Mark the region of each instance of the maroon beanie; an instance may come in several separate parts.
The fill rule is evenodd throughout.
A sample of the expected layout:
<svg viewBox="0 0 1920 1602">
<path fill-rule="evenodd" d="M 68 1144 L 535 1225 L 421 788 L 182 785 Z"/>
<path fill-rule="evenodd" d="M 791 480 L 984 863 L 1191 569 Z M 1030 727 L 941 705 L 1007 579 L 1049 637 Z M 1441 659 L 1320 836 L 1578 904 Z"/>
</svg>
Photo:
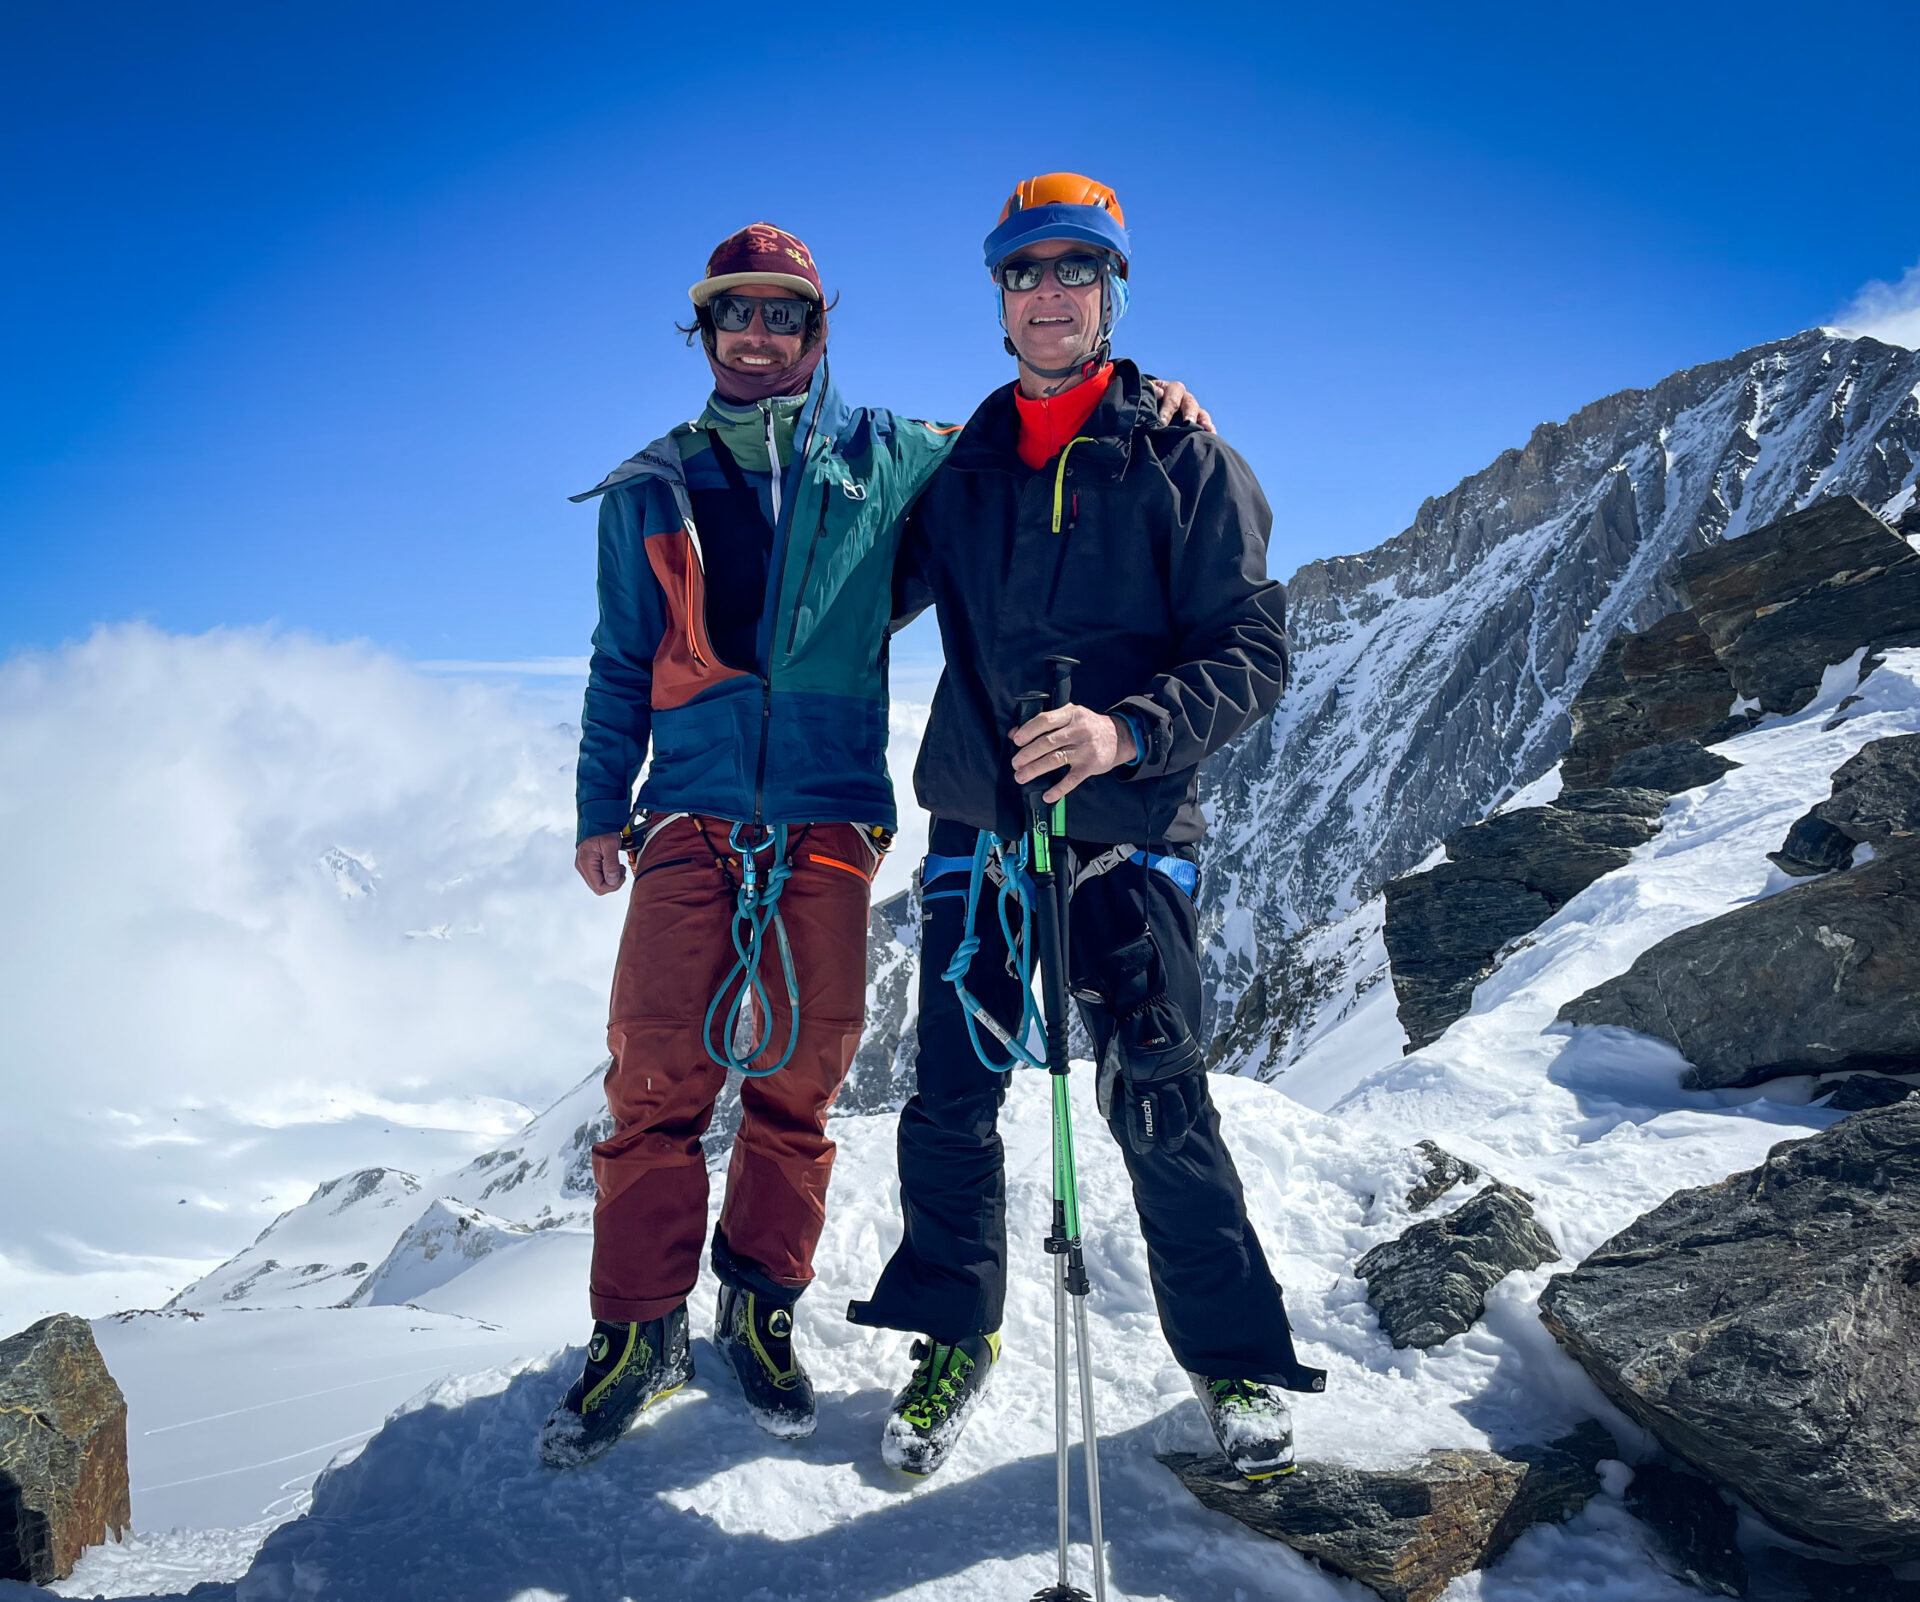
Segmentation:
<svg viewBox="0 0 1920 1602">
<path fill-rule="evenodd" d="M 787 290 L 822 306 L 818 336 L 804 347 L 798 361 L 784 370 L 753 373 L 738 372 L 716 361 L 709 338 L 708 357 L 719 393 L 730 401 L 747 402 L 804 392 L 824 352 L 826 332 L 823 291 L 811 253 L 800 239 L 767 223 L 753 223 L 717 245 L 708 260 L 705 277 L 689 289 L 690 297 L 698 307 L 705 307 L 714 296 L 741 285 L 767 285 Z"/>
</svg>

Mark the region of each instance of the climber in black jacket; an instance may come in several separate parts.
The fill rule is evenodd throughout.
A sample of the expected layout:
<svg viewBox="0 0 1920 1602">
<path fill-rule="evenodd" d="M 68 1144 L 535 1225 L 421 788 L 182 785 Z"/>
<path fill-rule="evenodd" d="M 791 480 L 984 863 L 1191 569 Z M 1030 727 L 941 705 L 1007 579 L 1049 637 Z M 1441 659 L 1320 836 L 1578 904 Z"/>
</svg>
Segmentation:
<svg viewBox="0 0 1920 1602">
<path fill-rule="evenodd" d="M 890 1415 L 882 1450 L 893 1465 L 927 1473 L 946 1456 L 997 1355 L 1005 1285 L 1004 1175 L 996 1119 L 1006 1082 L 977 1056 L 947 968 L 967 932 L 967 885 L 980 830 L 1011 840 L 1026 828 L 1020 783 L 1047 775 L 1047 801 L 1064 797 L 1072 862 L 1071 979 L 1096 1053 L 1100 1102 L 1127 1159 L 1162 1327 L 1236 1468 L 1254 1478 L 1292 1465 L 1291 1418 L 1278 1390 L 1321 1390 L 1324 1376 L 1297 1363 L 1282 1298 L 1253 1229 L 1205 1082 L 1196 912 L 1197 764 L 1273 710 L 1287 679 L 1284 589 L 1264 573 L 1270 511 L 1248 465 L 1213 433 L 1160 423 L 1137 367 L 1108 359 L 1108 333 L 1125 300 L 1126 237 L 1110 190 L 1072 174 L 1024 183 L 987 244 L 1021 378 L 984 401 L 910 515 L 896 578 L 896 627 L 929 604 L 936 606 L 946 660 L 914 775 L 918 797 L 934 819 L 924 871 L 917 1091 L 901 1115 L 899 1157 L 905 1238 L 854 1321 L 921 1333 L 920 1367 Z M 999 1020 L 1018 1019 L 1022 1000 L 989 896 L 976 920 L 967 987 Z M 1074 657 L 1072 705 L 1020 722 L 1019 697 L 1047 687 L 1052 653 Z"/>
</svg>

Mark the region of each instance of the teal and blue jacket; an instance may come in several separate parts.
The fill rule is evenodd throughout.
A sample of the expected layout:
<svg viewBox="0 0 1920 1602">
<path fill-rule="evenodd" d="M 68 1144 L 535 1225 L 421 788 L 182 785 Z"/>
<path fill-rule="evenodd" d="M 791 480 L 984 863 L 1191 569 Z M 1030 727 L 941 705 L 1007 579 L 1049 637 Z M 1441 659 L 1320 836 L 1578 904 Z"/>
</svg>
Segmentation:
<svg viewBox="0 0 1920 1602">
<path fill-rule="evenodd" d="M 599 496 L 598 598 L 577 776 L 578 840 L 623 829 L 636 807 L 761 823 L 852 822 L 895 826 L 894 800 L 886 764 L 888 721 L 886 662 L 893 570 L 904 514 L 945 457 L 958 430 L 842 403 L 822 365 L 804 399 L 735 406 L 715 398 L 701 415 L 628 459 L 577 501 Z M 689 491 L 726 484 L 708 440 L 719 431 L 770 515 L 773 537 L 753 670 L 721 661 L 708 634 L 705 597 L 731 575 L 707 571 Z M 635 800 L 632 785 L 650 751 L 646 778 Z"/>
</svg>

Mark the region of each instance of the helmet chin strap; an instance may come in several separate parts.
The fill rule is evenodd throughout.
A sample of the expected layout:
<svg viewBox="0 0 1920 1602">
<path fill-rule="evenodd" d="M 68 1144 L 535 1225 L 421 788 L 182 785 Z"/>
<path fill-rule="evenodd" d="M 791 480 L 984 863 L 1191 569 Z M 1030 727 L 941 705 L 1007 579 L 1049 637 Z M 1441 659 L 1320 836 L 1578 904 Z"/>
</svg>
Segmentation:
<svg viewBox="0 0 1920 1602">
<path fill-rule="evenodd" d="M 1110 356 L 1110 333 L 1114 319 L 1108 272 L 1103 269 L 1101 275 L 1102 312 L 1100 327 L 1092 354 L 1065 366 L 1051 369 L 1040 367 L 1027 358 L 1017 349 L 1007 329 L 1004 287 L 999 292 L 1000 319 L 1003 330 L 1003 344 L 1006 352 L 1038 376 L 1049 379 L 1072 377 L 1087 378 L 1106 364 Z"/>
</svg>

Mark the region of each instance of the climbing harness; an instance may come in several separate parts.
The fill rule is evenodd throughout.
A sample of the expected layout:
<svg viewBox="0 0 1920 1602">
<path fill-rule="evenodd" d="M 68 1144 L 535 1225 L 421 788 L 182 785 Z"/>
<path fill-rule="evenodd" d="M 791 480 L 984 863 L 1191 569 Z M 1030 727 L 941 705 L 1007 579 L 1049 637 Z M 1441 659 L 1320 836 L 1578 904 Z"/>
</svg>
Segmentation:
<svg viewBox="0 0 1920 1602">
<path fill-rule="evenodd" d="M 787 825 L 773 825 L 759 842 L 745 838 L 751 826 L 734 823 L 727 844 L 742 865 L 730 932 L 737 958 L 707 1008 L 703 1028 L 703 1043 L 711 1061 L 749 1077 L 766 1077 L 789 1063 L 796 1049 L 800 1023 L 797 979 L 790 943 L 778 902 L 791 872 Z M 750 1065 L 773 1046 L 773 1014 L 762 970 L 769 933 L 778 949 L 788 1004 L 788 1026 L 784 1051 L 769 1067 L 755 1068 Z M 714 1035 L 715 1016 L 721 1016 L 725 1031 L 717 1048 Z M 722 1016 L 722 1004 L 738 983 L 738 989 Z"/>
<path fill-rule="evenodd" d="M 969 873 L 963 937 L 941 977 L 955 987 L 973 1050 L 984 1066 L 997 1073 L 1007 1073 L 1020 1066 L 1045 1069 L 1047 1061 L 1026 1043 L 1042 1035 L 1042 1019 L 1032 986 L 1033 915 L 1035 887 L 1028 871 L 1030 843 L 1026 837 L 1012 844 L 985 830 L 979 832 L 971 859 L 930 855 L 923 870 L 923 886 L 965 864 Z M 1022 999 L 1021 1017 L 1010 1031 L 968 990 L 965 980 L 981 942 L 976 926 L 981 889 L 988 877 L 997 881 L 997 913 Z M 993 1060 L 980 1037 L 982 1027 L 1010 1054 L 1005 1062 Z M 1010 906 L 1019 908 L 1019 935 L 1014 934 Z M 958 891 L 929 894 L 926 899 L 960 895 Z"/>
</svg>

